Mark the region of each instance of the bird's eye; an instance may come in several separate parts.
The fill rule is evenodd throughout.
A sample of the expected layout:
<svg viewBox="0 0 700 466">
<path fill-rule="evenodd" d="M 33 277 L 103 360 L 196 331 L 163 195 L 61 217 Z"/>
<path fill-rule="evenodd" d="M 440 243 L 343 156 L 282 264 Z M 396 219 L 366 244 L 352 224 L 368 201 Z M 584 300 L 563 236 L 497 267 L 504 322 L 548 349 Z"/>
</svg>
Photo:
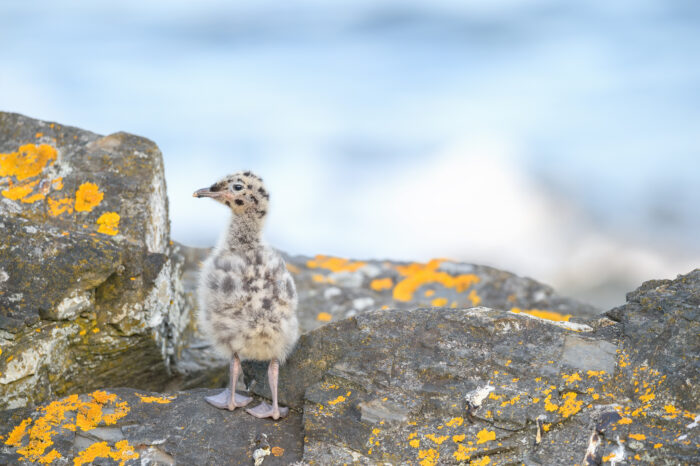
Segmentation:
<svg viewBox="0 0 700 466">
<path fill-rule="evenodd" d="M 243 189 L 243 185 L 239 184 L 235 184 L 233 187 L 235 191 L 239 191 Z"/>
</svg>

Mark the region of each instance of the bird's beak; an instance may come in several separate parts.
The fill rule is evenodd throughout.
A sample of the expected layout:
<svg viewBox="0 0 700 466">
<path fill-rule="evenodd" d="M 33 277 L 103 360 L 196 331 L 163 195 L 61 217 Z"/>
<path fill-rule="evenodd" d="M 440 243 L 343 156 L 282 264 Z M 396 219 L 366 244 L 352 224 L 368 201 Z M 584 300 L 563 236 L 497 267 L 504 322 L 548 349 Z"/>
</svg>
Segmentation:
<svg viewBox="0 0 700 466">
<path fill-rule="evenodd" d="M 193 193 L 193 197 L 198 198 L 204 197 L 208 197 L 215 198 L 220 196 L 222 192 L 215 192 L 210 190 L 212 189 L 208 188 L 203 188 L 198 190 Z"/>
</svg>

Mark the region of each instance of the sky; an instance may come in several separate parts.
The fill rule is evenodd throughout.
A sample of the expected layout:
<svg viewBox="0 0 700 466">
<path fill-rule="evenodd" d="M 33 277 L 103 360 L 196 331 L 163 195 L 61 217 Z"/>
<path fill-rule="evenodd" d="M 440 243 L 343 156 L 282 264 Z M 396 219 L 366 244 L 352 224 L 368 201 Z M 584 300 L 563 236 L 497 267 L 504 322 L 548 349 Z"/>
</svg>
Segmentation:
<svg viewBox="0 0 700 466">
<path fill-rule="evenodd" d="M 604 307 L 624 303 L 624 294 L 649 278 L 671 278 L 698 266 L 700 255 L 700 131 L 700 5 L 692 1 L 594 1 L 569 5 L 554 0 L 458 1 L 197 1 L 48 2 L 11 0 L 0 3 L 0 64 L 0 109 L 108 134 L 122 130 L 148 137 L 158 144 L 164 154 L 173 238 L 189 245 L 213 245 L 229 215 L 221 205 L 190 197 L 192 192 L 238 169 L 252 169 L 264 177 L 273 198 L 265 236 L 272 245 L 294 254 L 331 254 L 345 257 L 418 260 L 440 257 L 495 266 L 554 285 L 558 289 Z"/>
</svg>

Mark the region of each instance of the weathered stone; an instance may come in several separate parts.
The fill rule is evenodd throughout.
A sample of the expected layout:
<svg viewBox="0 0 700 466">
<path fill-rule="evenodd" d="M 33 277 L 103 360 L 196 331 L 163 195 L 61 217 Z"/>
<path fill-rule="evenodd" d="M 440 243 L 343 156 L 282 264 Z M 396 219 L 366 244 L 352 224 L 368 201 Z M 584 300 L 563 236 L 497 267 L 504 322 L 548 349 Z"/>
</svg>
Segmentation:
<svg viewBox="0 0 700 466">
<path fill-rule="evenodd" d="M 265 445 L 284 448 L 283 457 L 265 456 L 263 464 L 287 464 L 300 458 L 309 464 L 529 464 L 697 464 L 700 460 L 700 415 L 684 406 L 697 402 L 695 393 L 655 366 L 654 356 L 672 357 L 641 341 L 641 324 L 651 311 L 666 333 L 695 345 L 697 334 L 687 320 L 673 317 L 691 314 L 696 302 L 700 270 L 666 283 L 647 284 L 631 295 L 629 304 L 610 313 L 618 322 L 603 316 L 586 324 L 548 320 L 529 314 L 485 308 L 375 310 L 324 326 L 303 335 L 295 352 L 280 371 L 281 402 L 291 405 L 292 415 L 283 421 L 257 420 L 239 410 L 231 412 L 217 410 L 203 403 L 202 397 L 213 391 L 198 390 L 166 396 L 137 394 L 127 389 L 112 390 L 119 398 L 98 392 L 82 397 L 83 406 L 69 397 L 36 410 L 24 409 L 0 413 L 0 462 L 37 461 L 45 456 L 27 457 L 31 437 L 41 438 L 45 416 L 65 411 L 65 421 L 50 424 L 51 442 L 40 453 L 47 456 L 54 447 L 65 459 L 85 458 L 89 450 L 143 464 L 250 464 L 255 450 Z M 269 396 L 263 364 L 246 364 L 252 392 Z M 678 353 L 671 367 L 685 375 L 698 365 L 699 353 Z M 71 423 L 82 426 L 76 433 L 71 430 Z M 268 437 L 255 443 L 261 433 Z M 128 413 L 118 404 L 126 402 Z M 112 413 L 113 421 L 102 414 Z"/>
<path fill-rule="evenodd" d="M 264 459 L 264 465 L 287 465 L 301 459 L 303 434 L 301 414 L 293 412 L 285 419 L 279 422 L 258 420 L 239 409 L 233 412 L 221 411 L 207 404 L 203 398 L 214 393 L 209 390 L 197 390 L 166 395 L 140 392 L 129 389 L 109 389 L 79 396 L 75 395 L 35 408 L 25 408 L 0 412 L 0 464 L 38 464 L 42 462 L 56 464 L 111 464 L 140 465 L 211 464 L 251 465 L 254 452 L 259 446 L 256 440 L 264 434 L 271 453 Z"/>
<path fill-rule="evenodd" d="M 142 388 L 162 389 L 170 378 L 169 363 L 180 350 L 180 335 L 190 316 L 185 311 L 180 279 L 182 260 L 170 243 L 162 157 L 156 145 L 146 139 L 122 133 L 104 137 L 83 130 L 0 112 L 0 307 L 0 408 L 16 407 L 62 395 L 120 383 Z"/>
<path fill-rule="evenodd" d="M 398 311 L 424 306 L 449 307 L 471 307 L 479 305 L 527 314 L 542 315 L 571 324 L 598 314 L 599 310 L 575 300 L 557 295 L 551 288 L 528 278 L 521 277 L 489 267 L 441 260 L 434 260 L 427 263 L 399 263 L 384 261 L 354 261 L 335 257 L 317 256 L 313 258 L 285 255 L 288 266 L 294 277 L 299 297 L 298 315 L 302 331 L 308 332 L 327 323 L 377 309 L 390 308 Z M 175 363 L 176 371 L 183 375 L 173 388 L 188 388 L 202 384 L 225 383 L 227 362 L 215 353 L 210 345 L 197 331 L 193 322 L 184 338 L 189 342 Z M 185 284 L 190 306 L 196 309 L 195 289 L 199 265 L 207 256 L 209 249 L 182 247 L 185 258 Z"/>
</svg>

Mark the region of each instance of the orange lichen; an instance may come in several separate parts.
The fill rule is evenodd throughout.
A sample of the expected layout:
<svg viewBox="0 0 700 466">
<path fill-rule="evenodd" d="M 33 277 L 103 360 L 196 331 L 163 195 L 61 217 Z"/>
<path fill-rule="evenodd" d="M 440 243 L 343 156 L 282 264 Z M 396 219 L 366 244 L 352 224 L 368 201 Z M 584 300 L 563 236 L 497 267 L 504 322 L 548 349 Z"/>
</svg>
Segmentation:
<svg viewBox="0 0 700 466">
<path fill-rule="evenodd" d="M 372 280 L 370 284 L 370 288 L 376 291 L 380 291 L 390 289 L 393 287 L 393 280 L 389 277 L 385 278 Z"/>
<path fill-rule="evenodd" d="M 451 427 L 456 426 L 460 426 L 462 425 L 464 420 L 463 419 L 462 417 L 455 417 L 453 418 L 447 422 L 446 421 L 446 426 Z"/>
<path fill-rule="evenodd" d="M 64 178 L 60 177 L 53 180 L 52 179 L 52 184 L 55 185 L 54 188 L 56 190 L 62 190 L 63 188 L 63 179 Z"/>
<path fill-rule="evenodd" d="M 286 266 L 287 269 L 290 273 L 297 274 L 300 272 L 299 268 L 292 264 L 287 263 Z"/>
<path fill-rule="evenodd" d="M 328 401 L 328 404 L 333 405 L 344 402 L 347 398 L 344 396 L 341 395 L 339 396 L 333 400 Z M 347 396 L 351 395 L 350 394 L 350 392 L 348 392 Z"/>
<path fill-rule="evenodd" d="M 35 181 L 21 184 L 20 185 L 12 186 L 2 191 L 2 195 L 7 198 L 11 200 L 18 200 L 23 198 L 32 192 L 34 187 L 40 180 Z"/>
<path fill-rule="evenodd" d="M 478 459 L 471 462 L 470 461 L 470 466 L 485 466 L 491 463 L 489 456 L 485 456 L 483 457 Z"/>
<path fill-rule="evenodd" d="M 319 312 L 316 318 L 319 321 L 324 322 L 328 322 L 332 320 L 332 316 L 330 313 L 326 312 Z"/>
<path fill-rule="evenodd" d="M 645 440 L 646 438 L 647 437 L 643 434 L 629 434 L 628 437 L 633 439 L 636 440 Z"/>
<path fill-rule="evenodd" d="M 520 400 L 520 395 L 517 395 L 512 398 L 513 399 L 507 400 L 501 403 L 501 407 L 504 407 L 509 405 L 513 405 L 518 401 Z"/>
<path fill-rule="evenodd" d="M 330 277 L 326 277 L 325 275 L 321 274 L 313 274 L 311 278 L 314 282 L 319 283 L 325 283 L 332 284 L 336 282 Z"/>
<path fill-rule="evenodd" d="M 418 439 L 414 439 L 409 441 L 409 445 L 414 448 L 419 448 L 420 444 L 420 440 Z"/>
<path fill-rule="evenodd" d="M 424 296 L 427 297 L 431 297 L 435 294 L 435 290 L 429 289 L 424 292 Z"/>
<path fill-rule="evenodd" d="M 22 203 L 26 203 L 30 204 L 40 200 L 43 200 L 45 198 L 45 194 L 41 193 L 38 193 L 31 196 L 20 199 Z"/>
<path fill-rule="evenodd" d="M 307 261 L 307 267 L 312 268 L 320 268 L 335 272 L 353 272 L 366 265 L 366 262 L 359 261 L 355 262 L 345 259 L 337 257 L 332 257 L 321 255 L 316 255 L 314 259 Z"/>
<path fill-rule="evenodd" d="M 431 301 L 431 305 L 437 307 L 441 307 L 446 305 L 448 300 L 445 298 L 436 298 Z"/>
<path fill-rule="evenodd" d="M 563 322 L 567 322 L 572 316 L 568 314 L 566 315 L 553 311 L 534 309 L 530 309 L 524 310 L 517 307 L 512 307 L 510 312 L 518 314 L 519 313 L 523 313 L 531 315 L 540 318 L 554 321 Z"/>
<path fill-rule="evenodd" d="M 73 213 L 73 202 L 74 202 L 72 198 L 67 198 L 61 199 L 56 201 L 50 198 L 47 199 L 48 205 L 48 214 L 55 217 L 65 212 L 69 214 Z"/>
<path fill-rule="evenodd" d="M 468 296 L 468 298 L 471 302 L 473 306 L 478 306 L 481 301 L 481 297 L 476 293 L 476 290 L 471 290 Z"/>
<path fill-rule="evenodd" d="M 116 400 L 116 395 L 99 391 L 91 393 L 89 401 L 83 401 L 76 395 L 72 395 L 63 399 L 55 401 L 38 409 L 41 414 L 36 420 L 27 419 L 14 429 L 8 440 L 13 442 L 12 446 L 19 446 L 25 434 L 29 434 L 29 440 L 26 445 L 16 451 L 21 456 L 20 460 L 30 462 L 49 463 L 57 458 L 54 450 L 46 453 L 47 449 L 53 445 L 53 437 L 57 432 L 59 427 L 74 431 L 79 427 L 84 430 L 90 430 L 96 427 L 101 421 L 108 425 L 127 415 L 129 409 L 126 402 L 118 403 L 114 406 L 114 414 L 103 415 L 103 408 Z M 66 414 L 70 412 L 76 412 L 76 423 L 72 424 L 67 420 Z"/>
<path fill-rule="evenodd" d="M 563 396 L 564 404 L 559 408 L 559 412 L 565 418 L 575 414 L 580 411 L 583 403 L 583 401 L 577 399 L 577 394 L 573 392 L 568 392 Z"/>
<path fill-rule="evenodd" d="M 646 394 L 639 397 L 639 400 L 643 402 L 643 403 L 647 403 L 654 399 L 655 399 L 655 394 L 650 392 L 647 392 Z"/>
<path fill-rule="evenodd" d="M 272 455 L 278 457 L 283 455 L 284 453 L 284 448 L 277 446 L 273 447 L 272 446 L 271 451 Z"/>
<path fill-rule="evenodd" d="M 458 461 L 465 461 L 469 460 L 473 452 L 477 451 L 477 447 L 468 447 L 460 443 L 457 450 L 453 453 L 453 457 Z"/>
<path fill-rule="evenodd" d="M 495 431 L 490 431 L 485 428 L 483 429 L 477 433 L 477 442 L 475 443 L 480 444 L 485 443 L 489 441 L 495 440 L 496 436 L 496 435 Z"/>
<path fill-rule="evenodd" d="M 559 407 L 558 405 L 551 402 L 551 394 L 550 394 L 545 398 L 544 403 L 545 409 L 548 411 L 555 411 L 560 408 Z"/>
<path fill-rule="evenodd" d="M 80 466 L 84 464 L 92 464 L 96 458 L 110 458 L 123 466 L 128 459 L 137 459 L 139 455 L 129 443 L 126 439 L 115 443 L 113 450 L 106 441 L 94 443 L 78 454 L 74 459 L 74 466 Z"/>
<path fill-rule="evenodd" d="M 88 182 L 81 184 L 77 191 L 75 196 L 76 200 L 75 205 L 75 210 L 78 212 L 90 212 L 103 200 L 104 194 L 95 183 Z"/>
<path fill-rule="evenodd" d="M 20 146 L 16 152 L 6 153 L 0 153 L 0 177 L 13 176 L 19 181 L 36 176 L 42 172 L 46 166 L 51 164 L 56 160 L 57 152 L 55 148 L 46 144 L 35 145 L 30 143 Z"/>
<path fill-rule="evenodd" d="M 631 418 L 626 417 L 622 417 L 621 419 L 617 421 L 617 424 L 623 425 L 630 424 L 633 422 Z"/>
<path fill-rule="evenodd" d="M 418 463 L 422 466 L 435 466 L 440 456 L 436 450 L 432 449 L 426 450 L 419 450 L 418 458 L 422 460 Z"/>
<path fill-rule="evenodd" d="M 664 445 L 661 443 L 657 443 L 655 444 L 654 444 L 653 448 L 656 449 L 660 448 Z"/>
<path fill-rule="evenodd" d="M 52 464 L 59 459 L 63 457 L 62 456 L 57 450 L 53 449 L 51 451 L 42 457 L 38 460 L 40 464 Z"/>
<path fill-rule="evenodd" d="M 570 384 L 576 381 L 580 381 L 582 380 L 578 372 L 575 372 L 570 375 L 564 373 L 562 374 L 562 378 L 564 379 L 566 384 Z"/>
<path fill-rule="evenodd" d="M 26 434 L 26 429 L 28 425 L 32 422 L 31 417 L 22 421 L 19 425 L 15 426 L 8 436 L 8 437 L 5 441 L 5 445 L 15 446 L 19 446 L 22 440 Z"/>
<path fill-rule="evenodd" d="M 152 396 L 142 395 L 138 393 L 134 393 L 139 397 L 142 402 L 146 403 L 150 403 L 167 404 L 172 402 L 177 396 L 166 397 L 168 396 Z"/>
<path fill-rule="evenodd" d="M 396 266 L 397 271 L 405 278 L 398 283 L 394 288 L 393 297 L 398 301 L 406 302 L 411 300 L 416 290 L 422 286 L 429 283 L 437 283 L 447 288 L 452 288 L 460 293 L 465 291 L 472 285 L 479 282 L 480 278 L 476 275 L 472 274 L 466 274 L 455 276 L 449 274 L 438 270 L 444 259 L 434 259 L 425 264 L 415 263 L 404 266 Z"/>
<path fill-rule="evenodd" d="M 454 441 L 452 442 L 458 443 L 463 442 L 466 437 L 465 433 L 461 435 L 453 435 L 452 440 Z"/>
<path fill-rule="evenodd" d="M 97 219 L 97 223 L 99 226 L 97 232 L 105 234 L 115 236 L 118 232 L 120 217 L 118 213 L 112 212 L 108 212 L 103 214 Z"/>
<path fill-rule="evenodd" d="M 429 439 L 435 443 L 439 445 L 449 438 L 449 436 L 436 436 L 433 434 L 426 434 L 425 437 Z"/>
</svg>

